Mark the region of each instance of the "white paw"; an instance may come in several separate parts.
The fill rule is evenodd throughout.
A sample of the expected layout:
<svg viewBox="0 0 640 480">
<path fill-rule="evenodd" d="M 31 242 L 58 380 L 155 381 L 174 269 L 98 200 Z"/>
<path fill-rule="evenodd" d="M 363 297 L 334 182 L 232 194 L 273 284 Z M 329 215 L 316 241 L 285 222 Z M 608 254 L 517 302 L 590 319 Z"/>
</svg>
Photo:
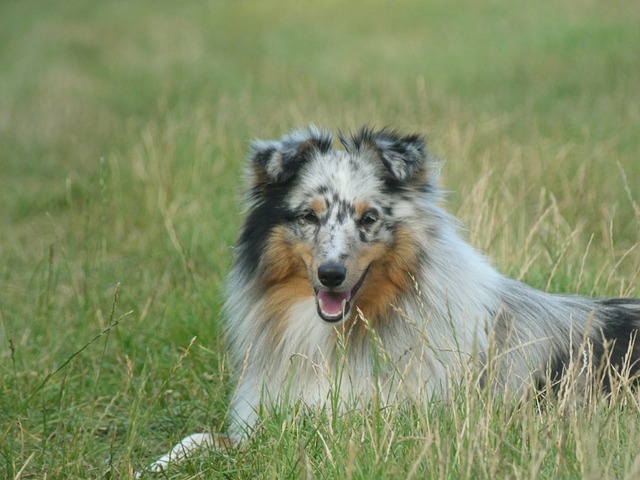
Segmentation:
<svg viewBox="0 0 640 480">
<path fill-rule="evenodd" d="M 141 478 L 144 473 L 160 473 L 166 471 L 170 464 L 178 463 L 190 456 L 195 452 L 203 448 L 210 448 L 214 447 L 212 435 L 208 433 L 195 433 L 184 438 L 167 453 L 151 464 L 141 472 L 135 472 L 135 478 Z"/>
</svg>

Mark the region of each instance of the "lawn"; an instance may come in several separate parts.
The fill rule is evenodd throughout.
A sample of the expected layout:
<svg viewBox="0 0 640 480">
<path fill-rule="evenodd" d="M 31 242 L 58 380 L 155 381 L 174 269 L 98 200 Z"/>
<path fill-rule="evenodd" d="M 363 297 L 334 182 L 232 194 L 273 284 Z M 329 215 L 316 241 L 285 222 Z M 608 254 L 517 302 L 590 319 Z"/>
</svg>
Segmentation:
<svg viewBox="0 0 640 480">
<path fill-rule="evenodd" d="M 598 296 L 640 296 L 640 10 L 634 1 L 550 0 L 516 4 L 505 0 L 325 2 L 265 1 L 19 1 L 0 3 L 0 478 L 128 478 L 184 435 L 208 429 L 224 431 L 231 384 L 221 332 L 221 297 L 241 216 L 242 171 L 248 143 L 252 138 L 273 138 L 309 122 L 343 132 L 365 124 L 425 133 L 432 152 L 443 160 L 442 181 L 448 193 L 448 207 L 468 228 L 467 237 L 491 257 L 500 270 L 541 289 Z M 351 411 L 343 417 L 272 411 L 250 449 L 227 456 L 210 453 L 169 471 L 168 478 L 639 478 L 640 396 L 629 392 L 611 402 L 597 401 L 576 411 L 551 400 L 541 409 L 534 403 L 515 408 L 461 387 L 453 403 Z"/>
</svg>

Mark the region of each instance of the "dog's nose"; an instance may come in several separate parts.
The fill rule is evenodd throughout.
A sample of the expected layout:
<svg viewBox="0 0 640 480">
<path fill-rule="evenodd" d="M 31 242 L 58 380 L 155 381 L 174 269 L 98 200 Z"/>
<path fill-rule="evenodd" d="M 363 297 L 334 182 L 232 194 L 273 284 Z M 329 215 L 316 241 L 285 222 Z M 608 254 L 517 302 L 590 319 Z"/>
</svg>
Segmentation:
<svg viewBox="0 0 640 480">
<path fill-rule="evenodd" d="M 318 269 L 318 277 L 320 281 L 324 286 L 329 287 L 337 287 L 342 284 L 346 277 L 346 268 L 340 264 L 332 263 L 327 263 L 325 264 L 321 264 Z"/>
</svg>

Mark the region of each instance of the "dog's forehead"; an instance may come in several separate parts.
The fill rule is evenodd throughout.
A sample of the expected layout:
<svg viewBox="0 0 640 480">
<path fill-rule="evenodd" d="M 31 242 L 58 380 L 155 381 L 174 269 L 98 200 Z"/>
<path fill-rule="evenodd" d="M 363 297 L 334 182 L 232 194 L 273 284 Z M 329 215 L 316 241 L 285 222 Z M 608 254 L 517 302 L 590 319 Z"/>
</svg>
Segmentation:
<svg viewBox="0 0 640 480">
<path fill-rule="evenodd" d="M 326 198 L 338 198 L 342 200 L 354 201 L 370 199 L 378 193 L 382 182 L 374 160 L 360 153 L 353 154 L 340 150 L 317 155 L 307 164 L 301 173 L 299 183 L 292 193 L 294 202 L 303 202 L 304 199 L 320 195 Z"/>
</svg>

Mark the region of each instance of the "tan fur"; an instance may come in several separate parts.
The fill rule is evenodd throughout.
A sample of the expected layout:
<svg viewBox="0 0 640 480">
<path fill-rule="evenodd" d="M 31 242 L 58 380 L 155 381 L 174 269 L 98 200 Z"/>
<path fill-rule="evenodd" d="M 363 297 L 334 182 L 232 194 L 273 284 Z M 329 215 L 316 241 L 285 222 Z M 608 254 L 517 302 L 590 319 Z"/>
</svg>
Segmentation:
<svg viewBox="0 0 640 480">
<path fill-rule="evenodd" d="M 365 201 L 356 201 L 355 205 L 355 209 L 356 215 L 359 218 L 363 216 L 365 212 L 369 209 L 369 203 Z"/>
<path fill-rule="evenodd" d="M 415 269 L 418 262 L 417 255 L 418 249 L 412 234 L 405 228 L 400 227 L 396 233 L 396 242 L 388 246 L 377 244 L 367 248 L 357 260 L 358 269 L 363 272 L 369 265 L 369 270 L 354 306 L 361 311 L 365 318 L 374 325 L 386 318 L 390 318 L 390 311 L 395 305 L 395 301 L 399 294 L 412 288 L 412 280 L 416 275 Z M 284 227 L 276 227 L 272 233 L 268 242 L 263 261 L 265 269 L 266 297 L 265 321 L 269 322 L 273 333 L 272 339 L 276 345 L 284 333 L 288 313 L 293 305 L 301 299 L 314 297 L 307 267 L 315 264 L 310 246 L 302 243 L 292 244 L 286 240 Z M 361 208 L 364 212 L 369 207 L 362 202 Z"/>
<path fill-rule="evenodd" d="M 310 250 L 303 245 L 289 243 L 285 237 L 285 229 L 281 227 L 276 227 L 270 237 L 263 260 L 265 269 L 265 296 L 266 302 L 264 320 L 270 323 L 269 329 L 272 333 L 272 340 L 276 345 L 284 333 L 286 325 L 287 314 L 294 303 L 305 297 L 311 297 L 313 293 L 307 275 L 303 258 L 310 258 Z"/>
<path fill-rule="evenodd" d="M 310 203 L 310 207 L 315 211 L 317 215 L 321 216 L 325 213 L 326 209 L 326 205 L 323 199 L 321 198 L 313 198 Z"/>
<path fill-rule="evenodd" d="M 388 318 L 393 318 L 389 312 L 394 306 L 394 302 L 400 293 L 413 288 L 412 279 L 416 277 L 416 270 L 418 263 L 418 249 L 411 233 L 404 228 L 399 228 L 396 234 L 396 240 L 394 244 L 385 248 L 381 246 L 374 246 L 359 260 L 365 269 L 370 262 L 369 271 L 361 289 L 356 305 L 362 312 L 365 318 L 374 324 Z"/>
</svg>

